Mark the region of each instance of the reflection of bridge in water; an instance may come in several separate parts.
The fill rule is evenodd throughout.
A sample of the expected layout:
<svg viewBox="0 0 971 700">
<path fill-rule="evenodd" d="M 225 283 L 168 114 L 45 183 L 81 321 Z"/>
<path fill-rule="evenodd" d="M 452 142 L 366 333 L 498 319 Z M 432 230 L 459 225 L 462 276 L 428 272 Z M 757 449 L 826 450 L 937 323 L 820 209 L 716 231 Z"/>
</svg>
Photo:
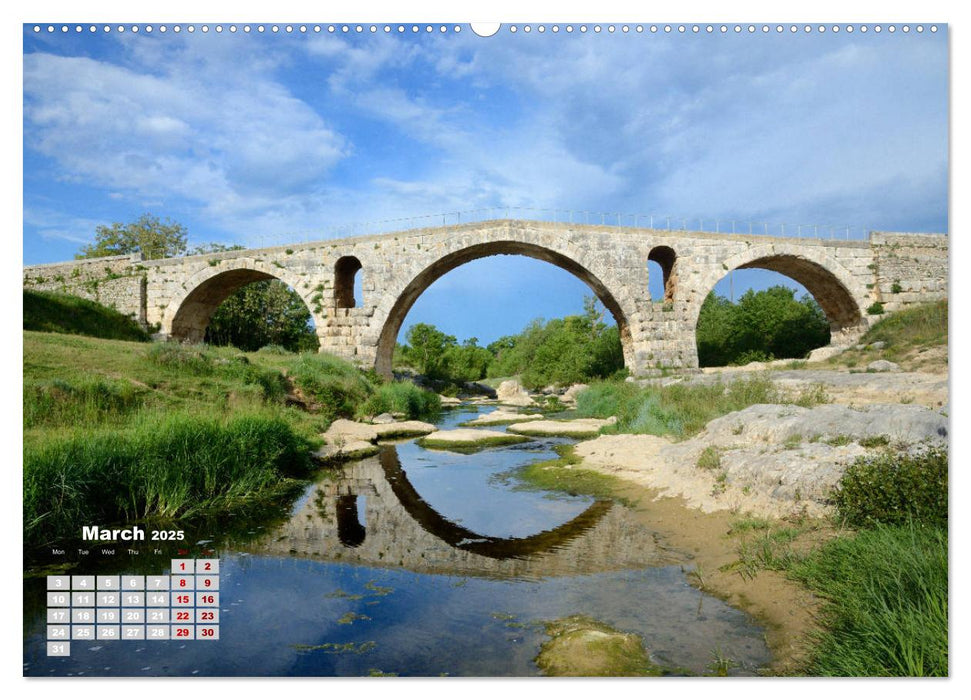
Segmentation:
<svg viewBox="0 0 971 700">
<path fill-rule="evenodd" d="M 574 518 L 550 530 L 519 538 L 504 538 L 478 534 L 443 517 L 419 495 L 401 467 L 395 447 L 383 446 L 379 455 L 346 466 L 337 481 L 320 481 L 296 510 L 288 522 L 248 548 L 263 554 L 293 556 L 374 566 L 399 566 L 423 573 L 534 578 L 640 568 L 676 563 L 684 558 L 661 548 L 652 532 L 635 521 L 628 510 L 609 501 L 596 501 Z"/>
</svg>

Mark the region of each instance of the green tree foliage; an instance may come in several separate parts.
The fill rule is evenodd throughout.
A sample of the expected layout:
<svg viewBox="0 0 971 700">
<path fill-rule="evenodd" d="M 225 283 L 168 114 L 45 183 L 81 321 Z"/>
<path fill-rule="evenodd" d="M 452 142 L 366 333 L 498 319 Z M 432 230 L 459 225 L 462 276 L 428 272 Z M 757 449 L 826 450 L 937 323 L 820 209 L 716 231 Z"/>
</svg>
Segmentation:
<svg viewBox="0 0 971 700">
<path fill-rule="evenodd" d="M 539 388 L 554 384 L 564 385 L 610 376 L 623 368 L 623 355 L 617 327 L 603 322 L 603 310 L 598 310 L 594 298 L 586 299 L 584 314 L 549 321 L 535 320 L 518 335 L 503 337 L 483 348 L 474 337 L 459 345 L 454 336 L 446 334 L 429 324 L 414 324 L 406 334 L 406 344 L 397 346 L 395 353 L 396 362 L 409 365 L 427 377 L 458 382 L 478 381 L 484 378 L 519 375 L 524 385 L 530 388 Z"/>
<path fill-rule="evenodd" d="M 153 259 L 177 256 L 186 253 L 187 243 L 187 229 L 182 225 L 167 219 L 164 223 L 157 217 L 149 214 L 145 214 L 135 221 L 127 224 L 115 222 L 111 226 L 99 225 L 96 229 L 96 235 L 94 244 L 83 247 L 75 257 L 79 259 L 142 253 L 145 259 Z"/>
<path fill-rule="evenodd" d="M 478 345 L 477 337 L 468 338 L 462 345 L 450 345 L 445 351 L 445 363 L 449 377 L 456 381 L 463 382 L 474 382 L 486 377 L 488 368 L 493 360 L 493 355 L 489 350 Z"/>
<path fill-rule="evenodd" d="M 456 345 L 456 338 L 437 329 L 433 324 L 418 323 L 410 327 L 406 334 L 406 346 L 403 353 L 406 361 L 422 374 L 432 379 L 443 379 L 447 377 L 446 351 Z"/>
<path fill-rule="evenodd" d="M 310 312 L 298 294 L 278 280 L 262 280 L 242 287 L 228 297 L 213 314 L 206 332 L 206 342 L 216 345 L 232 345 L 244 351 L 254 351 L 268 345 L 278 345 L 294 352 L 317 350 L 319 344 L 311 323 Z"/>
<path fill-rule="evenodd" d="M 784 286 L 775 286 L 763 291 L 748 290 L 735 305 L 712 292 L 706 298 L 702 306 L 697 327 L 697 346 L 701 366 L 720 366 L 732 364 L 744 364 L 750 361 L 805 357 L 811 350 L 827 344 L 830 339 L 829 324 L 822 310 L 813 298 L 807 294 L 797 301 L 794 290 Z"/>
<path fill-rule="evenodd" d="M 535 389 L 553 384 L 566 385 L 611 376 L 624 368 L 623 353 L 617 326 L 604 322 L 604 312 L 598 309 L 595 298 L 586 298 L 584 305 L 584 314 L 546 321 L 534 320 L 521 334 L 501 338 L 488 347 L 497 357 L 488 369 L 488 376 L 495 377 L 519 375 L 525 387 Z"/>
</svg>

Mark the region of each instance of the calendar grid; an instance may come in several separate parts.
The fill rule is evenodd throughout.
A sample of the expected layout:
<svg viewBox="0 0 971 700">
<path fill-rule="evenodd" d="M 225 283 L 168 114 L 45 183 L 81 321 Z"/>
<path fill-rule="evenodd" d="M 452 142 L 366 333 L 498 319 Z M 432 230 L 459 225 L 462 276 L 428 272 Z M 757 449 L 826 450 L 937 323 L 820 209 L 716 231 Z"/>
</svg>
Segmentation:
<svg viewBox="0 0 971 700">
<path fill-rule="evenodd" d="M 64 575 L 47 577 L 47 656 L 71 656 L 71 642 L 98 641 L 194 640 L 214 641 L 219 639 L 219 558 L 172 559 L 170 573 L 157 575 Z"/>
</svg>

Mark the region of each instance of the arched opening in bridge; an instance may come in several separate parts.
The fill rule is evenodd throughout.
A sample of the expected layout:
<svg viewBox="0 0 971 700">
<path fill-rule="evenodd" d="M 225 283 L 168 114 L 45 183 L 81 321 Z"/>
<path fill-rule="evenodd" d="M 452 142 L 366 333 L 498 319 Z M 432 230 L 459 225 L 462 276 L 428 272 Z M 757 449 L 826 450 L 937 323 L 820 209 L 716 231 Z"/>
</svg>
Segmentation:
<svg viewBox="0 0 971 700">
<path fill-rule="evenodd" d="M 654 247 L 650 252 L 648 258 L 648 270 L 649 290 L 651 301 L 670 303 L 674 300 L 677 285 L 676 266 L 677 255 L 671 247 L 662 245 Z"/>
<path fill-rule="evenodd" d="M 749 362 L 779 359 L 804 359 L 812 350 L 829 344 L 833 335 L 859 327 L 862 321 L 860 309 L 852 295 L 834 274 L 818 264 L 803 258 L 782 255 L 759 258 L 727 272 L 706 297 L 700 309 L 696 325 L 696 341 L 700 366 L 742 365 Z"/>
<path fill-rule="evenodd" d="M 185 342 L 204 342 L 216 345 L 231 345 L 245 351 L 254 351 L 266 346 L 279 346 L 291 351 L 317 351 L 319 345 L 310 310 L 297 292 L 269 273 L 247 268 L 220 272 L 201 283 L 186 296 L 173 318 L 171 334 L 174 339 Z"/>
<path fill-rule="evenodd" d="M 366 525 L 359 509 L 358 496 L 354 495 L 344 495 L 337 497 L 336 512 L 339 541 L 345 546 L 351 548 L 359 547 L 366 539 Z"/>
<path fill-rule="evenodd" d="M 334 300 L 336 308 L 352 308 L 362 305 L 363 295 L 361 276 L 357 274 L 362 268 L 362 264 L 356 256 L 343 256 L 335 264 Z"/>
<path fill-rule="evenodd" d="M 544 247 L 517 241 L 499 241 L 473 246 L 451 253 L 422 270 L 395 300 L 378 340 L 376 367 L 382 375 L 391 376 L 393 365 L 409 365 L 420 374 L 445 374 L 440 363 L 437 367 L 425 359 L 445 359 L 446 369 L 453 370 L 457 365 L 470 372 L 450 377 L 464 382 L 483 378 L 483 371 L 493 376 L 518 374 L 529 389 L 529 378 L 518 368 L 501 360 L 516 357 L 516 343 L 529 336 L 519 349 L 555 334 L 571 355 L 562 359 L 552 346 L 529 369 L 561 359 L 604 377 L 632 363 L 632 340 L 627 320 L 616 298 L 594 274 L 569 257 Z M 548 381 L 562 386 L 573 382 L 564 371 L 562 380 Z M 578 347 L 566 341 L 573 337 L 587 344 Z M 432 352 L 413 353 L 417 345 Z M 410 315 L 420 296 L 423 302 Z"/>
</svg>

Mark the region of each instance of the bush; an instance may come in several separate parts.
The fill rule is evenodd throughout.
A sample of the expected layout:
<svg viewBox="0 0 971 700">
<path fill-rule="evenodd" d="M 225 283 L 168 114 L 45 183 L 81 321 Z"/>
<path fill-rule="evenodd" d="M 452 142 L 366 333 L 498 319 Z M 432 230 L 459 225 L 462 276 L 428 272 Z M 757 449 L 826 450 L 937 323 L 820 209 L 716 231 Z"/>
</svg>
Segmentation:
<svg viewBox="0 0 971 700">
<path fill-rule="evenodd" d="M 358 410 L 359 416 L 374 416 L 383 413 L 403 413 L 410 419 L 433 416 L 441 410 L 441 401 L 437 394 L 420 388 L 410 382 L 393 382 L 378 386 L 375 391 L 363 404 Z"/>
<path fill-rule="evenodd" d="M 877 301 L 870 305 L 866 310 L 869 315 L 882 315 L 884 312 L 884 307 L 882 302 Z"/>
<path fill-rule="evenodd" d="M 877 524 L 902 524 L 910 521 L 947 528 L 948 518 L 948 461 L 946 449 L 937 446 L 916 455 L 889 453 L 858 458 L 845 472 L 833 496 L 838 515 L 853 527 L 868 527 Z"/>
<path fill-rule="evenodd" d="M 319 404 L 320 412 L 329 418 L 354 416 L 358 407 L 373 393 L 374 387 L 365 378 L 359 370 L 349 363 L 334 356 L 323 354 L 304 354 L 291 366 L 290 375 L 296 385 L 315 402 Z"/>
</svg>

